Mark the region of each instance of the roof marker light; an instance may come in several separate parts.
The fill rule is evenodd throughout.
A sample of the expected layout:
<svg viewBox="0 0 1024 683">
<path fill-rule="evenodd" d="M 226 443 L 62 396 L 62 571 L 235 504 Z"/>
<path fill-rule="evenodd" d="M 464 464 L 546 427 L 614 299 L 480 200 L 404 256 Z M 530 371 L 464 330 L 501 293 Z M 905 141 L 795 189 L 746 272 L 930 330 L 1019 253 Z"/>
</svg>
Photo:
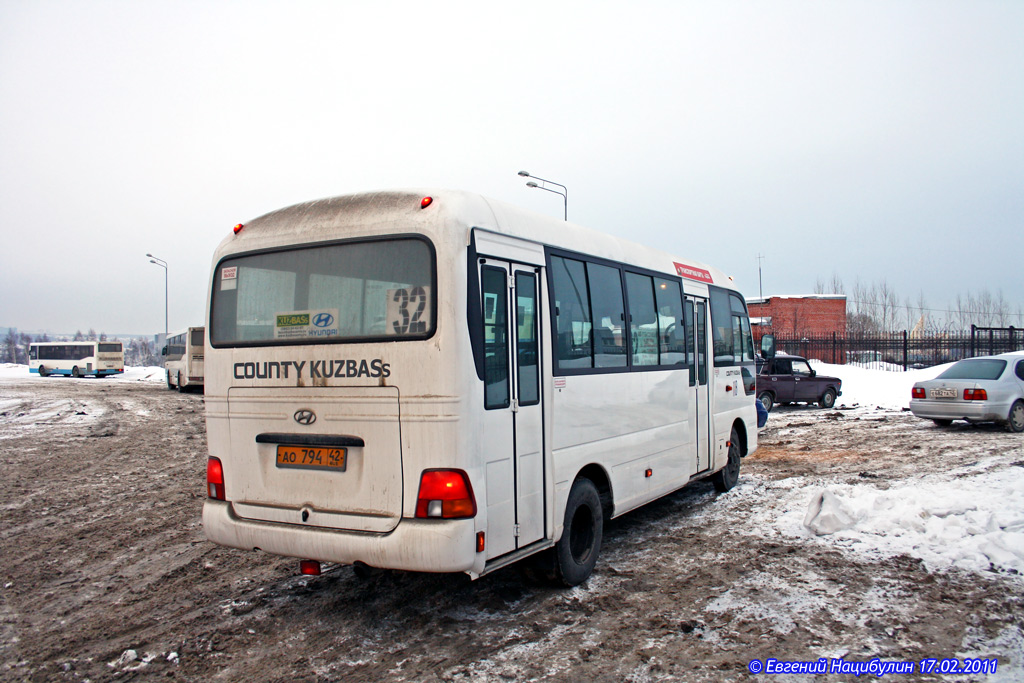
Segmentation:
<svg viewBox="0 0 1024 683">
<path fill-rule="evenodd" d="M 244 225 L 240 223 L 235 226 L 234 225 L 233 232 L 234 234 L 238 234 L 244 227 Z"/>
<path fill-rule="evenodd" d="M 432 197 L 426 195 L 421 201 L 421 209 L 424 209 L 431 205 L 433 201 Z"/>
</svg>

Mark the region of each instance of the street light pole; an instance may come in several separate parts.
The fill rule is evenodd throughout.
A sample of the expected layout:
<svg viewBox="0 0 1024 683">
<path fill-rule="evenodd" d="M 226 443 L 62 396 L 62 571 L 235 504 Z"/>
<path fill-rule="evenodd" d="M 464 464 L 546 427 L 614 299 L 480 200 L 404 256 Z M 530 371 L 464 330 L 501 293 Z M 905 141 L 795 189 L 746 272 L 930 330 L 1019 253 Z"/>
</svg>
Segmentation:
<svg viewBox="0 0 1024 683">
<path fill-rule="evenodd" d="M 164 342 L 166 345 L 167 341 L 169 328 L 168 323 L 168 266 L 167 262 L 154 256 L 148 252 L 146 256 L 150 258 L 150 262 L 162 267 L 165 271 L 165 337 Z"/>
<path fill-rule="evenodd" d="M 527 187 L 545 190 L 559 195 L 563 197 L 564 215 L 564 220 L 567 220 L 567 188 L 562 184 L 535 176 L 525 171 L 519 171 L 517 175 L 524 177 L 533 178 L 547 184 L 555 185 L 562 188 L 562 191 L 555 190 L 547 187 L 542 184 L 540 185 L 535 182 L 526 182 Z"/>
</svg>

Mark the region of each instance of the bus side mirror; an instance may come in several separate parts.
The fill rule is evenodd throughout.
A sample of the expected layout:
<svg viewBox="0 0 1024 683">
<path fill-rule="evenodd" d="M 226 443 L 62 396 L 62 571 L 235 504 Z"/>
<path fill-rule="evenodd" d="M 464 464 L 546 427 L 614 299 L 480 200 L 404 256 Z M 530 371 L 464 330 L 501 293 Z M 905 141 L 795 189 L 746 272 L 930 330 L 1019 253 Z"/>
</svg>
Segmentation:
<svg viewBox="0 0 1024 683">
<path fill-rule="evenodd" d="M 769 334 L 770 335 L 764 335 L 761 339 L 761 355 L 765 360 L 770 360 L 774 357 L 776 353 L 774 336 Z"/>
<path fill-rule="evenodd" d="M 161 351 L 161 355 L 164 356 L 166 356 L 168 351 L 167 346 L 164 346 Z"/>
</svg>

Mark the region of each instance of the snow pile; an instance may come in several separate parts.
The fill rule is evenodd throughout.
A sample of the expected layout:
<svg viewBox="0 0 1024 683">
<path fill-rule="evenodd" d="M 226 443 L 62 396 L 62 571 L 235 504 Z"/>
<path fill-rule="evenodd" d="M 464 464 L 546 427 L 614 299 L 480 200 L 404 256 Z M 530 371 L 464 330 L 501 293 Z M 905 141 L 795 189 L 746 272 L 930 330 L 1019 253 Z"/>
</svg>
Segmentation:
<svg viewBox="0 0 1024 683">
<path fill-rule="evenodd" d="M 835 401 L 837 406 L 858 406 L 870 408 L 877 407 L 890 410 L 901 410 L 908 407 L 911 396 L 911 390 L 915 382 L 933 379 L 949 365 L 943 365 L 919 370 L 897 371 L 886 371 L 859 367 L 851 365 L 834 365 L 812 360 L 811 365 L 818 374 L 837 377 L 842 380 L 842 396 Z"/>
<path fill-rule="evenodd" d="M 834 544 L 857 552 L 866 551 L 890 555 L 905 554 L 920 558 L 931 568 L 956 567 L 973 571 L 1008 570 L 1024 576 L 1024 466 L 1019 465 L 975 473 L 964 471 L 951 473 L 954 478 L 943 481 L 931 478 L 884 490 L 865 485 L 835 485 L 814 494 L 802 524 L 805 530 L 794 530 L 795 515 L 786 515 L 784 523 L 790 533 L 828 535 Z"/>
<path fill-rule="evenodd" d="M 164 382 L 166 378 L 166 371 L 161 367 L 155 366 L 141 367 L 127 366 L 124 373 L 104 378 L 103 381 L 135 381 Z M 57 376 L 44 378 L 30 372 L 28 366 L 3 362 L 0 366 L 0 379 L 32 379 L 50 381 L 58 381 L 62 378 Z M 90 376 L 85 379 L 94 379 Z"/>
</svg>

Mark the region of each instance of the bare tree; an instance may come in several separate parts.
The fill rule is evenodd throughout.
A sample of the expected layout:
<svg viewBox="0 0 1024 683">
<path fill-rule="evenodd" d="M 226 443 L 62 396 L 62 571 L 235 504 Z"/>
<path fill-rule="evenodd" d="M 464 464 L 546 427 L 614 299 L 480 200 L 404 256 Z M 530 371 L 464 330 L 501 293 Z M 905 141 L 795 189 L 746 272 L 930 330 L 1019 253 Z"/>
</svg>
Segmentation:
<svg viewBox="0 0 1024 683">
<path fill-rule="evenodd" d="M 832 294 L 846 294 L 842 280 L 837 271 L 833 271 L 833 273 L 829 285 Z"/>
</svg>

